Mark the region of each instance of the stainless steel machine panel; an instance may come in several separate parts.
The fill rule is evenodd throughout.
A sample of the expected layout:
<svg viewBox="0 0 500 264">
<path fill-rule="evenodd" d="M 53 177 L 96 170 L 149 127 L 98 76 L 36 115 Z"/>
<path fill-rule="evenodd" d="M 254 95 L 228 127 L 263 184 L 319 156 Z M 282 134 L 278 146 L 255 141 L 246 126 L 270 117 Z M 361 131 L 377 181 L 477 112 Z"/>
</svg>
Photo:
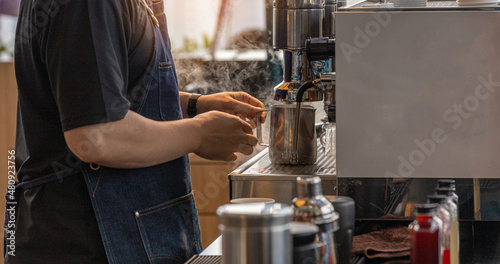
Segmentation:
<svg viewBox="0 0 500 264">
<path fill-rule="evenodd" d="M 329 154 L 325 154 L 323 150 L 319 146 L 317 162 L 313 165 L 277 165 L 270 162 L 267 148 L 232 172 L 229 176 L 230 184 L 230 198 L 262 197 L 271 198 L 280 203 L 291 204 L 292 199 L 297 196 L 297 187 L 296 178 L 299 176 L 319 176 L 322 180 L 323 193 L 326 195 L 337 195 L 337 184 L 335 164 L 336 164 L 335 157 Z"/>
<path fill-rule="evenodd" d="M 500 12 L 471 10 L 443 11 L 437 9 L 426 11 L 340 11 L 336 16 L 337 120 L 337 141 L 338 177 L 390 177 L 473 178 L 500 178 L 500 82 Z"/>
</svg>

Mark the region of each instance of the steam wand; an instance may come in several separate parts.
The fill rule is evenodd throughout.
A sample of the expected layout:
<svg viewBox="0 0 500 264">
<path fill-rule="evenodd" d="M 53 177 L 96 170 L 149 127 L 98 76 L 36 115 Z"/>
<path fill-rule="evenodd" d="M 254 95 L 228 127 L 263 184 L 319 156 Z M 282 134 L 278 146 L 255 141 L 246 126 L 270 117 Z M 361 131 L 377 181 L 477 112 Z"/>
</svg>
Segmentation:
<svg viewBox="0 0 500 264">
<path fill-rule="evenodd" d="M 297 163 L 298 159 L 298 137 L 300 121 L 301 103 L 302 102 L 304 93 L 309 89 L 315 87 L 315 84 L 320 81 L 317 80 L 313 81 L 309 81 L 301 85 L 298 89 L 296 95 L 296 109 L 294 133 L 293 146 L 293 154 L 292 161 Z"/>
</svg>

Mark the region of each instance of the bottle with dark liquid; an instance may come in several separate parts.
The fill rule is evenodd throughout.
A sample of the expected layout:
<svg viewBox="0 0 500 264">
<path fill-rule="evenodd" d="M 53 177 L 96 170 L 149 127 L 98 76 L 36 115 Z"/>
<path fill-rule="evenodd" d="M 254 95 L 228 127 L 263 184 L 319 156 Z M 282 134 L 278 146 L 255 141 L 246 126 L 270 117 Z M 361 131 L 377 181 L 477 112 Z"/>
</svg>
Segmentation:
<svg viewBox="0 0 500 264">
<path fill-rule="evenodd" d="M 409 226 L 412 246 L 411 251 L 411 264 L 442 264 L 440 236 L 442 225 L 442 223 L 437 216 L 437 204 L 418 204 L 415 206 L 416 218 Z"/>
</svg>

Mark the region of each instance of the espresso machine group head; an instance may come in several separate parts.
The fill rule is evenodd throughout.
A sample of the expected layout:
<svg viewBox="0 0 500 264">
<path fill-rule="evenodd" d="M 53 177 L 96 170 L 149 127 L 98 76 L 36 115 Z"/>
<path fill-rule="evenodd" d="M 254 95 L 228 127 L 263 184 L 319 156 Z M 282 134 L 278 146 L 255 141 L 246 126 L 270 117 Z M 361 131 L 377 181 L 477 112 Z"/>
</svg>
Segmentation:
<svg viewBox="0 0 500 264">
<path fill-rule="evenodd" d="M 325 101 L 325 112 L 334 112 L 335 98 L 335 84 L 334 61 L 335 50 L 334 29 L 334 12 L 336 8 L 336 0 L 274 0 L 273 48 L 284 52 L 284 81 L 274 88 L 274 100 L 286 102 L 300 102 Z"/>
</svg>

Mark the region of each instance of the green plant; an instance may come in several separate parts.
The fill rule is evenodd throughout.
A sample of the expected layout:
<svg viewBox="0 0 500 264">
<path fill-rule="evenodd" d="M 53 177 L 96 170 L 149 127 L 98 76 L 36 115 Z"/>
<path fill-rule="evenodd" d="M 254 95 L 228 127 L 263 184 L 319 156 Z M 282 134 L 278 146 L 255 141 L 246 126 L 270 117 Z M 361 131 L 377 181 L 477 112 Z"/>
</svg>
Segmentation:
<svg viewBox="0 0 500 264">
<path fill-rule="evenodd" d="M 11 43 L 4 43 L 0 37 L 0 58 L 13 58 L 14 56 L 13 52 L 14 48 L 14 42 L 13 39 Z"/>
<path fill-rule="evenodd" d="M 7 51 L 7 47 L 0 38 L 0 54 L 2 54 L 2 53 Z"/>
<path fill-rule="evenodd" d="M 181 52 L 191 53 L 197 51 L 199 47 L 198 48 L 198 44 L 195 39 L 185 37 L 183 40 L 183 47 L 181 48 Z"/>
<path fill-rule="evenodd" d="M 204 47 L 206 50 L 210 50 L 212 46 L 213 42 L 213 40 L 211 40 L 209 36 L 206 32 L 202 34 L 203 38 Z"/>
</svg>

